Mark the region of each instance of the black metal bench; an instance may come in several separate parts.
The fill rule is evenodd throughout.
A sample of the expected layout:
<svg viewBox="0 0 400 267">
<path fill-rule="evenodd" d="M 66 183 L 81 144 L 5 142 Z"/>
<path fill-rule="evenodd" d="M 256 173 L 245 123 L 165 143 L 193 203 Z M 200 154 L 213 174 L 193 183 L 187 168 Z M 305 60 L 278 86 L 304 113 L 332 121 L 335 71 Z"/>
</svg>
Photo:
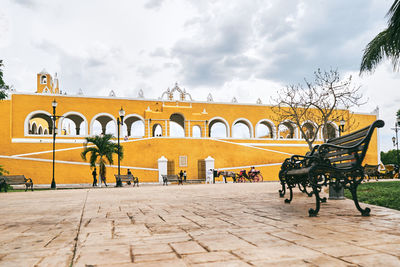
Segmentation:
<svg viewBox="0 0 400 267">
<path fill-rule="evenodd" d="M 336 138 L 330 139 L 324 144 L 315 146 L 312 151 L 303 156 L 299 155 L 295 155 L 285 160 L 281 167 L 279 177 L 282 187 L 279 193 L 282 198 L 286 192 L 286 186 L 289 190 L 290 194 L 289 199 L 285 199 L 285 203 L 290 203 L 293 198 L 293 194 L 292 189 L 298 186 L 301 191 L 306 193 L 310 196 L 315 195 L 316 201 L 316 209 L 309 209 L 309 217 L 317 216 L 320 208 L 320 203 L 326 201 L 326 198 L 320 198 L 321 187 L 329 184 L 335 188 L 343 187 L 350 190 L 356 207 L 360 211 L 363 216 L 369 216 L 370 208 L 361 209 L 357 197 L 357 188 L 364 178 L 364 170 L 362 163 L 365 156 L 373 133 L 376 128 L 380 128 L 384 126 L 383 120 L 377 120 L 369 126 L 352 133 Z M 307 187 L 312 187 L 312 192 L 307 192 Z"/>
<path fill-rule="evenodd" d="M 136 184 L 139 188 L 139 181 L 138 177 L 134 177 L 133 175 L 129 174 L 125 175 L 121 175 L 115 174 L 115 176 L 116 180 L 120 179 L 122 183 L 123 182 L 126 182 L 129 186 L 132 182 L 133 184 L 133 188 Z"/>
<path fill-rule="evenodd" d="M 25 176 L 23 175 L 12 175 L 8 176 L 0 176 L 0 192 L 2 187 L 3 189 L 4 187 L 4 191 L 7 192 L 7 186 L 10 185 L 25 185 L 25 191 L 26 191 L 30 188 L 33 192 L 33 182 L 31 178 L 25 178 Z"/>
<path fill-rule="evenodd" d="M 183 184 L 183 181 L 182 180 L 178 175 L 174 174 L 172 175 L 161 175 L 163 180 L 163 185 L 168 185 L 168 182 L 178 182 L 178 184 Z"/>
</svg>

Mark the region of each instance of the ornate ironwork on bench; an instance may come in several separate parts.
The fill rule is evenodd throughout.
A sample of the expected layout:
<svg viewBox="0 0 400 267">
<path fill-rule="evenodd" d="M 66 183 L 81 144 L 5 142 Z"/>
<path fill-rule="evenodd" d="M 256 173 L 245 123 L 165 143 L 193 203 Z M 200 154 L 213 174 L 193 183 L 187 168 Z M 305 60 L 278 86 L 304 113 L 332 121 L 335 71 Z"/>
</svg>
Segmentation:
<svg viewBox="0 0 400 267">
<path fill-rule="evenodd" d="M 320 209 L 320 203 L 326 201 L 326 198 L 320 198 L 321 187 L 329 184 L 337 188 L 341 186 L 350 190 L 356 207 L 363 216 L 369 216 L 370 208 L 361 209 L 357 197 L 357 187 L 363 181 L 364 175 L 364 170 L 362 163 L 364 159 L 373 133 L 376 128 L 380 128 L 384 126 L 383 120 L 377 120 L 369 126 L 352 133 L 336 138 L 330 139 L 324 144 L 315 146 L 312 151 L 303 156 L 299 155 L 295 155 L 285 160 L 282 165 L 279 173 L 279 177 L 282 187 L 279 191 L 280 197 L 284 197 L 287 188 L 289 191 L 289 198 L 285 199 L 285 203 L 290 203 L 293 198 L 293 189 L 297 186 L 303 192 L 310 196 L 314 195 L 316 200 L 316 209 L 309 208 L 309 217 L 317 216 Z M 308 192 L 308 188 L 313 189 Z"/>
</svg>

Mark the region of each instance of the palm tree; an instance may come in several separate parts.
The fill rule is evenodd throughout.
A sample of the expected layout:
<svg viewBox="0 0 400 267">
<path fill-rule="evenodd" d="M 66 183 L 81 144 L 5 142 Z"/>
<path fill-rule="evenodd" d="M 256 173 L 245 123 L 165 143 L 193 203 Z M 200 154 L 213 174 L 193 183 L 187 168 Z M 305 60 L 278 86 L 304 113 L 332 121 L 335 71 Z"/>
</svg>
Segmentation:
<svg viewBox="0 0 400 267">
<path fill-rule="evenodd" d="M 367 71 L 373 71 L 376 67 L 381 61 L 385 57 L 391 59 L 395 71 L 399 69 L 400 45 L 400 0 L 395 0 L 388 12 L 386 16 L 389 17 L 387 29 L 379 33 L 367 46 L 364 52 L 360 68 L 360 73 Z"/>
<path fill-rule="evenodd" d="M 106 135 L 102 135 L 91 137 L 87 137 L 83 152 L 81 154 L 82 158 L 86 161 L 87 154 L 90 153 L 90 166 L 95 167 L 97 163 L 99 165 L 99 181 L 101 186 L 101 181 L 100 179 L 105 178 L 106 174 L 106 163 L 113 164 L 113 157 L 112 159 L 114 153 L 118 155 L 118 145 L 114 143 L 110 140 L 113 136 L 109 134 L 104 134 Z M 121 146 L 120 148 L 119 155 L 122 160 L 123 157 L 123 151 Z M 87 145 L 91 143 L 92 145 Z"/>
</svg>

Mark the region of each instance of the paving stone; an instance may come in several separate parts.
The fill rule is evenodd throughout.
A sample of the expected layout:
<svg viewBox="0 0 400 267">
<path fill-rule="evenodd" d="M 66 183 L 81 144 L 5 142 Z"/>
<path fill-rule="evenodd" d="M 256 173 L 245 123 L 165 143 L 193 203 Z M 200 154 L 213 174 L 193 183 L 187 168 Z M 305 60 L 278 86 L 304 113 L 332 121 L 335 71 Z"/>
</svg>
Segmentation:
<svg viewBox="0 0 400 267">
<path fill-rule="evenodd" d="M 342 259 L 352 263 L 364 266 L 383 266 L 387 267 L 394 266 L 400 266 L 400 259 L 397 257 L 391 255 L 383 254 L 367 254 L 369 255 L 364 255 L 348 257 L 345 257 Z"/>
<path fill-rule="evenodd" d="M 236 260 L 239 258 L 238 257 L 228 252 L 222 251 L 220 252 L 216 252 L 200 253 L 196 254 L 184 255 L 183 257 L 188 264 L 201 263 L 222 262 L 224 262 L 232 260 Z"/>
<path fill-rule="evenodd" d="M 207 251 L 196 242 L 192 241 L 186 241 L 188 242 L 184 242 L 172 243 L 170 244 L 177 253 L 181 255 L 185 254 L 202 253 Z"/>
<path fill-rule="evenodd" d="M 259 266 L 399 266 L 400 248 L 400 212 L 370 205 L 372 211 L 370 217 L 361 217 L 351 200 L 331 201 L 323 204 L 318 217 L 308 218 L 308 209 L 315 206 L 314 200 L 295 190 L 294 199 L 289 206 L 278 196 L 279 182 L 262 183 L 167 186 L 142 186 L 138 188 L 102 188 L 90 189 L 1 193 L 0 198 L 3 207 L 0 211 L 0 266 L 71 266 L 83 266 L 87 265 L 106 266 Z"/>
</svg>

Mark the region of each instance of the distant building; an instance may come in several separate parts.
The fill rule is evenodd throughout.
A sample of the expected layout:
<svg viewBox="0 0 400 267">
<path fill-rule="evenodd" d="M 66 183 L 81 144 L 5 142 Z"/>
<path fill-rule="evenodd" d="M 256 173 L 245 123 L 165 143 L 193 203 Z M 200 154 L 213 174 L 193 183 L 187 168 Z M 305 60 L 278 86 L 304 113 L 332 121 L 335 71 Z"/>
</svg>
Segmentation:
<svg viewBox="0 0 400 267">
<path fill-rule="evenodd" d="M 58 101 L 56 112 L 61 118 L 57 120 L 56 159 L 56 182 L 61 184 L 80 183 L 92 183 L 88 163 L 83 161 L 80 155 L 86 137 L 101 134 L 109 133 L 116 136 L 118 111 L 122 107 L 126 113 L 120 136 L 125 155 L 121 163 L 122 172 L 128 168 L 143 182 L 159 182 L 162 173 L 175 174 L 181 170 L 186 170 L 188 179 L 206 178 L 206 172 L 213 163 L 212 168 L 237 172 L 241 169 L 253 166 L 261 170 L 265 180 L 278 180 L 278 173 L 282 161 L 293 154 L 305 154 L 308 150 L 308 146 L 300 137 L 300 132 L 292 121 L 276 121 L 270 105 L 263 105 L 260 98 L 253 104 L 245 104 L 230 96 L 225 97 L 235 101 L 216 102 L 211 93 L 204 97 L 204 101 L 195 101 L 188 92 L 177 84 L 161 93 L 159 99 L 145 99 L 143 89 L 133 97 L 119 97 L 115 93 L 109 96 L 86 96 L 81 89 L 77 95 L 62 95 L 57 74 L 53 77 L 44 70 L 37 74 L 37 84 L 36 93 L 12 93 L 10 99 L 0 101 L 0 112 L 2 116 L 2 127 L 0 127 L 0 164 L 12 174 L 22 174 L 33 179 L 36 184 L 50 184 L 52 175 L 52 100 Z M 330 137 L 338 136 L 338 125 L 334 122 L 330 122 L 327 131 L 316 130 L 315 123 L 306 120 L 303 125 L 307 135 L 317 135 L 316 145 L 322 142 L 324 131 Z M 368 149 L 365 163 L 378 164 L 378 140 L 375 133 Z M 370 124 L 377 119 L 377 112 L 369 114 L 356 113 L 353 118 L 357 120 L 357 127 L 361 128 Z M 117 170 L 116 166 L 110 166 L 107 172 L 108 179 L 112 181 Z M 113 88 L 112 92 L 118 92 L 118 88 Z"/>
</svg>

